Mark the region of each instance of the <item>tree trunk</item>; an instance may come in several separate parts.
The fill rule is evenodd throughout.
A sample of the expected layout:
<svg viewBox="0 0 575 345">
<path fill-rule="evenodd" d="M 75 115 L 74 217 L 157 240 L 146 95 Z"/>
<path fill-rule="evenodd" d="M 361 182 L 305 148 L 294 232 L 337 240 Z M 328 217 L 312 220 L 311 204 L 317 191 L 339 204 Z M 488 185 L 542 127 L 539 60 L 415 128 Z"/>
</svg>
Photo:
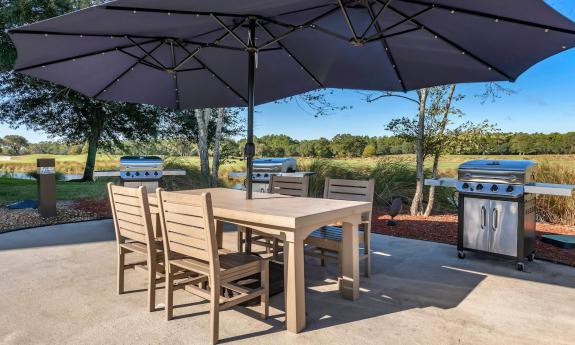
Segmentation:
<svg viewBox="0 0 575 345">
<path fill-rule="evenodd" d="M 223 125 L 226 111 L 225 108 L 218 109 L 218 113 L 216 125 L 216 130 L 214 138 L 213 158 L 212 167 L 212 174 L 211 187 L 218 187 L 218 180 L 219 174 L 218 176 L 220 161 L 220 146 L 222 137 Z"/>
<path fill-rule="evenodd" d="M 425 88 L 418 91 L 420 102 L 418 120 L 418 126 L 416 142 L 416 189 L 410 209 L 411 215 L 421 215 L 423 212 L 423 199 L 424 177 L 424 164 L 425 154 L 424 150 L 425 130 L 426 103 L 429 89 Z"/>
<path fill-rule="evenodd" d="M 429 217 L 431 214 L 433 210 L 434 203 L 435 197 L 435 186 L 430 186 L 428 198 L 428 202 L 424 214 L 425 217 Z M 438 168 L 440 155 L 439 151 L 434 154 L 434 158 L 432 174 L 432 178 L 436 178 L 438 173 Z"/>
<path fill-rule="evenodd" d="M 452 84 L 445 108 L 444 115 L 440 124 L 439 133 L 440 137 L 444 135 L 449 118 L 450 111 L 453 98 L 456 87 L 456 84 Z M 431 186 L 429 192 L 428 201 L 424 215 L 426 217 L 430 216 L 433 210 L 435 198 L 435 186 Z M 438 169 L 439 161 L 442 151 L 438 147 L 434 155 L 433 169 L 432 174 L 432 178 L 438 178 Z"/>
<path fill-rule="evenodd" d="M 198 148 L 200 160 L 200 170 L 202 181 L 205 185 L 209 185 L 210 181 L 209 155 L 208 132 L 208 128 L 210 116 L 211 109 L 203 109 L 199 110 L 194 111 L 198 125 Z"/>
<path fill-rule="evenodd" d="M 101 137 L 103 126 L 103 116 L 97 115 L 98 117 L 92 125 L 91 132 L 88 139 L 88 146 L 86 162 L 83 176 L 81 180 L 83 182 L 92 181 L 94 177 L 94 173 L 96 161 L 96 157 L 99 143 Z"/>
</svg>

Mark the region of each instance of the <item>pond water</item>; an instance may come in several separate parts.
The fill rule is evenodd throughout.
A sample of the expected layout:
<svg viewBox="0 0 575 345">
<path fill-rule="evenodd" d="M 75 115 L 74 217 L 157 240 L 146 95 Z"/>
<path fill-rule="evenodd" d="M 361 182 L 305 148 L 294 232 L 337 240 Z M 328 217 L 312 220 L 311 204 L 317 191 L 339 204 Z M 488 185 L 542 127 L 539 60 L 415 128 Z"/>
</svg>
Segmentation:
<svg viewBox="0 0 575 345">
<path fill-rule="evenodd" d="M 11 177 L 9 178 L 19 179 L 32 180 L 33 178 L 26 173 L 18 172 L 4 172 L 0 171 L 0 177 Z M 68 181 L 76 179 L 80 179 L 84 176 L 80 174 L 60 174 L 61 178 L 65 181 Z"/>
</svg>

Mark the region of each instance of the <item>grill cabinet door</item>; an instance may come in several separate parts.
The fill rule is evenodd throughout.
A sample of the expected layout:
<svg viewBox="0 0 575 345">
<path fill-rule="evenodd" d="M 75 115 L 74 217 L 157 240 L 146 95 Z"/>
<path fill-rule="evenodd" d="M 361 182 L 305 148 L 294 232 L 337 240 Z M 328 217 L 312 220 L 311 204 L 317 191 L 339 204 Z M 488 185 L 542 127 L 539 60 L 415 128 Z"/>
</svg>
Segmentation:
<svg viewBox="0 0 575 345">
<path fill-rule="evenodd" d="M 466 248 L 484 251 L 489 251 L 489 214 L 490 201 L 486 199 L 470 198 L 464 198 L 464 220 L 463 243 L 464 247 Z"/>
<path fill-rule="evenodd" d="M 490 207 L 490 226 L 489 226 L 491 234 L 490 247 L 489 251 L 494 253 L 511 256 L 517 256 L 517 245 L 518 223 L 519 216 L 518 211 L 518 203 L 510 201 L 500 201 L 492 200 Z"/>
</svg>

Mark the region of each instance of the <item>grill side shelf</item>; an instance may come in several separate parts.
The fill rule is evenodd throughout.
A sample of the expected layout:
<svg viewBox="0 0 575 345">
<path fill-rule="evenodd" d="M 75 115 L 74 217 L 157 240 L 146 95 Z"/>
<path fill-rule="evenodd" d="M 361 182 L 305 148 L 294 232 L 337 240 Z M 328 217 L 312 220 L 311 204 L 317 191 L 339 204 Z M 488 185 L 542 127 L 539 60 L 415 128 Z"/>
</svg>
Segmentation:
<svg viewBox="0 0 575 345">
<path fill-rule="evenodd" d="M 435 179 L 425 179 L 424 184 L 430 186 L 445 187 L 449 187 L 453 188 L 456 187 L 457 179 L 453 178 L 439 178 Z"/>
<path fill-rule="evenodd" d="M 571 197 L 574 189 L 575 189 L 575 185 L 558 184 L 542 183 L 531 183 L 526 185 L 525 186 L 525 192 L 528 193 L 539 194 L 560 196 L 564 196 Z"/>
</svg>

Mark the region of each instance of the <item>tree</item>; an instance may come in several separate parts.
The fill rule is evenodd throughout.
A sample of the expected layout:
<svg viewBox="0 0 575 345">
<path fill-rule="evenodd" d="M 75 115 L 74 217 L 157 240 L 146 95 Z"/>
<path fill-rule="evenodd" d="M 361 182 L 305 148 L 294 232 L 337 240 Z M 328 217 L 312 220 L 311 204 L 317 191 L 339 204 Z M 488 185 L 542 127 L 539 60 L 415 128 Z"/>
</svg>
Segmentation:
<svg viewBox="0 0 575 345">
<path fill-rule="evenodd" d="M 23 150 L 29 146 L 27 139 L 21 136 L 17 135 L 7 135 L 2 139 L 2 144 L 5 148 L 7 153 L 11 155 L 18 155 L 22 154 Z"/>
<path fill-rule="evenodd" d="M 361 157 L 365 147 L 368 143 L 366 137 L 360 136 L 356 136 L 349 134 L 337 134 L 331 141 L 331 148 L 334 154 L 339 157 L 345 157 L 349 158 L 356 157 Z"/>
<path fill-rule="evenodd" d="M 213 186 L 217 185 L 219 168 L 222 163 L 231 156 L 237 154 L 236 143 L 229 142 L 229 137 L 239 134 L 242 130 L 242 126 L 239 117 L 239 112 L 235 109 L 227 108 L 225 109 L 211 109 L 189 110 L 176 111 L 166 114 L 163 119 L 161 129 L 161 136 L 169 142 L 179 144 L 176 146 L 183 148 L 197 145 L 200 158 L 200 167 L 202 178 L 202 183 L 208 186 Z M 213 160 L 210 172 L 209 151 L 212 147 Z"/>
<path fill-rule="evenodd" d="M 376 155 L 376 149 L 375 145 L 371 144 L 369 144 L 364 148 L 362 156 L 365 157 L 372 157 Z"/>
<path fill-rule="evenodd" d="M 28 77 L 11 73 L 0 74 L 0 107 L 4 110 L 0 115 L 0 121 L 4 121 L 14 128 L 24 126 L 29 129 L 48 132 L 50 136 L 64 138 L 67 142 L 79 144 L 87 142 L 88 148 L 85 168 L 82 180 L 87 181 L 93 179 L 97 151 L 99 147 L 122 146 L 122 140 L 146 141 L 156 137 L 160 117 L 167 111 L 157 107 L 114 102 L 106 102 L 93 99 L 66 88 Z"/>
</svg>

